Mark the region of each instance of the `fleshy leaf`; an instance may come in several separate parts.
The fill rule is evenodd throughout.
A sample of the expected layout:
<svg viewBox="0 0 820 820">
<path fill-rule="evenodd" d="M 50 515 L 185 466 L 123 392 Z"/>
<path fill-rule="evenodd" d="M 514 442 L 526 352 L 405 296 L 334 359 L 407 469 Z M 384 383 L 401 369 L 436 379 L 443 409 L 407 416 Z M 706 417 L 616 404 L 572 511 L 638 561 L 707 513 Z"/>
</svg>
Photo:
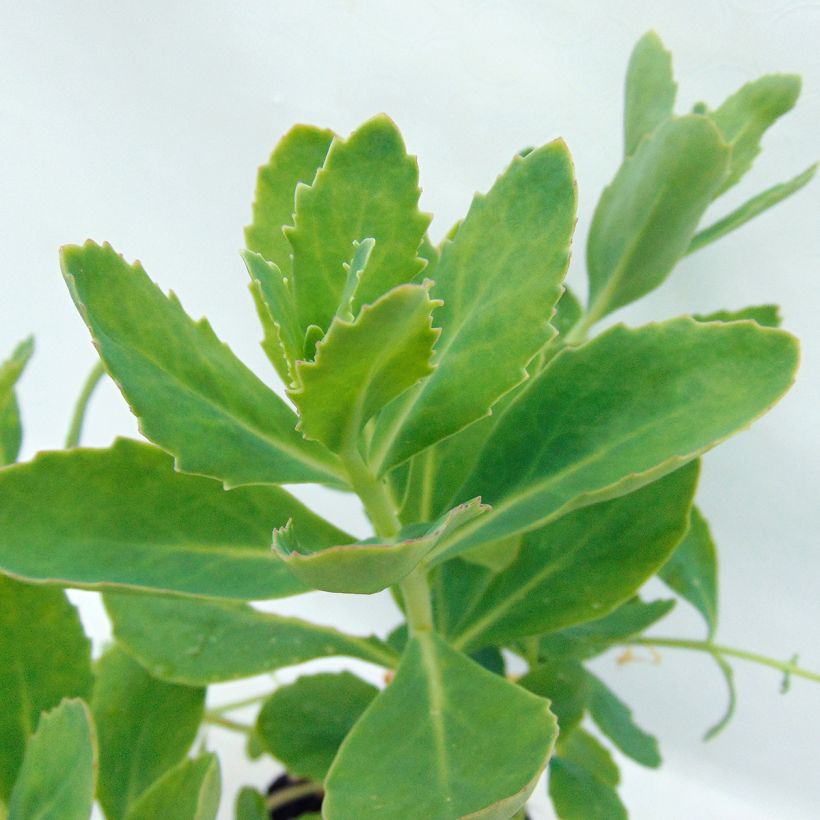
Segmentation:
<svg viewBox="0 0 820 820">
<path fill-rule="evenodd" d="M 83 247 L 69 246 L 62 249 L 61 262 L 71 295 L 90 330 L 102 359 L 138 418 L 142 433 L 175 456 L 179 469 L 220 479 L 228 486 L 259 483 L 339 482 L 340 470 L 335 458 L 318 444 L 305 441 L 295 430 L 297 418 L 284 402 L 264 384 L 217 338 L 207 321 L 193 322 L 173 295 L 167 298 L 147 276 L 140 264 L 130 265 L 107 244 L 101 247 L 89 241 Z"/>
<path fill-rule="evenodd" d="M 371 594 L 401 581 L 448 535 L 489 509 L 476 498 L 456 507 L 433 524 L 420 531 L 418 526 L 406 527 L 394 542 L 385 542 L 375 538 L 362 542 L 318 549 L 307 548 L 290 522 L 286 527 L 274 530 L 274 550 L 295 576 L 313 588 L 326 591 Z"/>
<path fill-rule="evenodd" d="M 609 784 L 596 777 L 595 773 L 579 762 L 557 755 L 550 760 L 548 789 L 557 817 L 563 820 L 627 820 L 628 814 L 615 789 Z"/>
<path fill-rule="evenodd" d="M 78 614 L 62 590 L 42 588 L 20 583 L 0 574 L 0 704 L 0 801 L 8 799 L 21 761 L 27 739 L 34 731 L 41 712 L 56 707 L 64 697 L 87 697 L 90 693 L 93 679 L 91 669 L 91 646 L 83 631 Z"/>
<path fill-rule="evenodd" d="M 604 190 L 594 213 L 587 244 L 587 262 L 590 290 L 586 323 L 590 325 L 614 310 L 638 299 L 662 283 L 686 252 L 702 216 L 727 174 L 731 153 L 717 129 L 705 116 L 689 115 L 667 121 L 640 143 L 634 154 L 626 158 L 611 184 Z"/>
<path fill-rule="evenodd" d="M 591 692 L 589 680 L 586 672 L 580 663 L 573 659 L 569 659 L 560 664 L 550 663 L 535 667 L 518 679 L 517 684 L 527 690 L 549 700 L 551 709 L 557 719 L 561 735 L 571 732 L 581 721 L 587 708 Z"/>
<path fill-rule="evenodd" d="M 500 572 L 508 568 L 520 554 L 522 538 L 517 535 L 495 541 L 484 543 L 470 549 L 460 555 L 463 560 L 486 567 L 494 572 Z"/>
<path fill-rule="evenodd" d="M 0 364 L 0 466 L 14 463 L 19 453 L 22 436 L 18 404 L 14 388 L 33 352 L 34 347 L 33 338 L 30 337 L 17 346 L 9 359 Z"/>
<path fill-rule="evenodd" d="M 720 310 L 709 314 L 697 314 L 692 317 L 696 320 L 702 322 L 711 322 L 715 321 L 728 322 L 747 320 L 753 320 L 763 327 L 775 328 L 780 327 L 782 322 L 779 305 L 759 305 L 745 308 L 735 311 Z"/>
<path fill-rule="evenodd" d="M 346 140 L 334 138 L 324 163 L 310 186 L 301 185 L 297 188 L 294 227 L 285 230 L 293 251 L 293 293 L 301 326 L 306 329 L 313 324 L 326 331 L 337 311 L 346 282 L 344 263 L 349 262 L 354 241 L 371 238 L 376 241 L 366 271 L 357 288 L 354 308 L 372 302 L 397 285 L 412 282 L 425 263 L 416 256 L 431 218 L 418 210 L 419 187 L 417 161 L 407 154 L 399 131 L 389 118 L 381 114 L 365 123 Z"/>
<path fill-rule="evenodd" d="M 536 635 L 598 618 L 630 599 L 644 583 L 662 567 L 686 533 L 698 474 L 698 464 L 693 463 L 630 494 L 576 511 L 524 537 L 519 557 L 504 571 L 495 577 L 455 630 L 453 642 L 456 647 L 473 649 L 487 644 L 497 644 L 527 635 Z"/>
<path fill-rule="evenodd" d="M 14 787 L 9 804 L 8 820 L 35 820 L 39 818 L 59 818 L 63 820 L 89 820 L 94 799 L 97 763 L 97 753 L 93 724 L 87 707 L 82 700 L 63 700 L 53 711 L 42 713 L 35 733 L 28 742 L 19 775 Z"/>
<path fill-rule="evenodd" d="M 628 156 L 634 153 L 642 139 L 650 134 L 666 120 L 672 117 L 677 89 L 673 75 L 671 55 L 655 32 L 651 30 L 641 38 L 633 49 L 628 66 L 626 79 L 624 119 L 624 155 Z"/>
<path fill-rule="evenodd" d="M 112 648 L 99 660 L 92 704 L 92 711 L 99 739 L 100 763 L 98 798 L 109 820 L 118 820 L 126 816 L 131 805 L 162 775 L 181 760 L 194 741 L 203 714 L 205 690 L 162 682 L 152 677 L 139 665 L 118 648 Z"/>
<path fill-rule="evenodd" d="M 706 622 L 709 638 L 713 637 L 717 626 L 718 598 L 717 576 L 718 572 L 716 548 L 711 535 L 708 524 L 698 509 L 692 508 L 689 530 L 686 536 L 657 574 L 667 586 L 694 606 L 701 614 Z"/>
<path fill-rule="evenodd" d="M 692 253 L 739 228 L 749 221 L 790 196 L 801 189 L 813 179 L 818 166 L 814 164 L 797 176 L 785 182 L 776 185 L 760 193 L 708 227 L 701 230 L 693 237 L 686 252 L 688 254 Z"/>
<path fill-rule="evenodd" d="M 353 254 L 349 262 L 343 264 L 346 276 L 345 284 L 336 315 L 350 322 L 354 321 L 354 298 L 361 279 L 364 273 L 376 241 L 371 238 L 366 238 L 361 241 L 353 241 Z"/>
<path fill-rule="evenodd" d="M 429 361 L 439 330 L 432 328 L 432 311 L 439 303 L 430 299 L 428 287 L 419 285 L 399 285 L 370 305 L 365 305 L 352 323 L 337 316 L 318 345 L 314 362 L 299 362 L 296 366 L 296 388 L 288 391 L 301 416 L 299 428 L 305 437 L 321 442 L 334 452 L 356 450 L 362 428 L 377 411 L 433 371 Z"/>
<path fill-rule="evenodd" d="M 536 697 L 456 652 L 434 633 L 424 633 L 410 640 L 393 682 L 379 695 L 346 738 L 328 774 L 323 814 L 328 820 L 353 817 L 376 817 L 393 820 L 415 817 L 438 820 L 469 816 L 498 820 L 511 817 L 526 802 L 552 750 L 558 730 L 546 700 Z"/>
<path fill-rule="evenodd" d="M 254 788 L 247 786 L 240 789 L 237 795 L 235 809 L 235 820 L 270 820 L 270 816 L 267 809 L 264 796 Z"/>
<path fill-rule="evenodd" d="M 470 477 L 454 499 L 470 498 L 480 493 L 493 510 L 460 530 L 437 547 L 433 560 L 439 560 L 476 544 L 537 528 L 577 507 L 627 493 L 674 470 L 745 427 L 769 409 L 789 388 L 799 359 L 795 339 L 781 331 L 759 327 L 753 322 L 703 324 L 686 317 L 635 329 L 616 326 L 584 346 L 564 349 L 509 405 L 496 424 Z"/>
<path fill-rule="evenodd" d="M 474 197 L 469 213 L 453 239 L 445 244 L 437 267 L 433 295 L 445 302 L 435 316 L 442 329 L 434 360 L 436 371 L 424 382 L 387 407 L 376 425 L 370 460 L 375 471 L 380 474 L 489 413 L 491 405 L 525 378 L 526 365 L 555 333 L 548 321 L 561 294 L 575 221 L 576 194 L 572 162 L 565 144 L 557 140 L 523 157 L 516 157 L 487 194 Z"/>
<path fill-rule="evenodd" d="M 184 760 L 168 771 L 140 796 L 131 806 L 126 816 L 127 820 L 215 820 L 218 811 L 221 788 L 219 763 L 215 754 L 204 754 L 197 758 Z"/>
<path fill-rule="evenodd" d="M 319 782 L 324 780 L 342 742 L 378 693 L 375 687 L 349 672 L 341 672 L 303 676 L 291 685 L 279 688 L 263 705 L 257 720 L 257 731 L 269 753 L 284 765 L 289 773 Z"/>
<path fill-rule="evenodd" d="M 570 760 L 585 767 L 600 781 L 613 788 L 619 784 L 620 778 L 620 773 L 609 751 L 591 735 L 579 727 L 566 736 L 562 735 L 559 741 L 556 754 L 565 760 Z"/>
<path fill-rule="evenodd" d="M 261 612 L 242 604 L 127 593 L 107 593 L 103 599 L 119 643 L 156 677 L 178 683 L 203 686 L 212 683 L 244 678 L 318 658 L 332 656 L 349 656 L 389 667 L 397 665 L 398 656 L 377 638 L 348 635 L 334 629 L 291 618 Z"/>
<path fill-rule="evenodd" d="M 0 472 L 0 570 L 22 578 L 88 588 L 128 588 L 253 601 L 303 592 L 306 588 L 270 553 L 270 532 L 275 525 L 292 518 L 306 538 L 318 544 L 342 543 L 350 538 L 308 510 L 283 489 L 271 486 L 246 487 L 226 492 L 218 481 L 175 472 L 172 457 L 153 446 L 122 438 L 107 450 L 81 449 L 41 454 L 31 462 L 12 466 Z"/>
</svg>

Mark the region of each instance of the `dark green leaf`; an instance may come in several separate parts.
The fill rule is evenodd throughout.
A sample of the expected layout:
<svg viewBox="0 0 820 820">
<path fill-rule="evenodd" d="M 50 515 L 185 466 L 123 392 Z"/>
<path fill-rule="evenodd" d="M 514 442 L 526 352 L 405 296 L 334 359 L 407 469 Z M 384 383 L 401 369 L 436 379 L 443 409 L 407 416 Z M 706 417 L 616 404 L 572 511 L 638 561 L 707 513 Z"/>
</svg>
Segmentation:
<svg viewBox="0 0 820 820">
<path fill-rule="evenodd" d="M 531 670 L 517 681 L 518 685 L 550 701 L 550 710 L 555 714 L 562 735 L 571 732 L 580 723 L 587 708 L 591 694 L 591 686 L 587 673 L 579 662 L 571 659 L 559 664 L 551 663 L 539 666 Z"/>
<path fill-rule="evenodd" d="M 617 786 L 620 780 L 620 773 L 609 751 L 603 746 L 591 735 L 579 727 L 567 735 L 562 734 L 558 744 L 557 753 L 562 759 L 571 761 L 582 766 L 603 783 L 613 788 Z"/>
<path fill-rule="evenodd" d="M 562 820 L 627 820 L 628 814 L 613 787 L 596 777 L 594 773 L 579 763 L 556 756 L 550 761 L 548 786 L 549 794 L 558 817 Z"/>
</svg>

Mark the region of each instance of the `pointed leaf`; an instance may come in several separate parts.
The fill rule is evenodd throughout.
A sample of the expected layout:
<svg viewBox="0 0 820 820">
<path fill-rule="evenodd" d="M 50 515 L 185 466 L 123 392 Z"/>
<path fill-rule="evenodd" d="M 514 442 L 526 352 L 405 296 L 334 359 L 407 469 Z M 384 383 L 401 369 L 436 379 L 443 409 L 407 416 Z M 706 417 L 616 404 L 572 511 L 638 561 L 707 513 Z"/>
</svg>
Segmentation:
<svg viewBox="0 0 820 820">
<path fill-rule="evenodd" d="M 493 510 L 465 526 L 438 547 L 432 559 L 439 560 L 482 541 L 496 539 L 541 526 L 576 507 L 627 493 L 681 466 L 747 425 L 768 410 L 790 387 L 798 358 L 795 340 L 781 331 L 762 328 L 751 322 L 702 324 L 686 317 L 635 329 L 614 327 L 584 346 L 565 349 L 512 400 L 494 428 L 469 479 L 454 498 L 461 499 L 481 494 Z"/>
<path fill-rule="evenodd" d="M 625 159 L 613 181 L 604 191 L 595 210 L 587 244 L 587 262 L 590 290 L 587 322 L 591 324 L 617 308 L 634 301 L 661 284 L 687 250 L 701 217 L 727 175 L 731 153 L 717 129 L 705 116 L 689 115 L 667 121 L 641 142 L 633 155 Z"/>
<path fill-rule="evenodd" d="M 629 599 L 668 559 L 687 531 L 690 511 L 698 476 L 698 466 L 695 462 L 626 496 L 578 510 L 524 537 L 519 557 L 503 572 L 494 578 L 467 617 L 460 622 L 453 643 L 460 648 L 475 648 L 528 635 L 535 635 L 601 617 Z"/>
<path fill-rule="evenodd" d="M 219 763 L 215 754 L 204 754 L 197 758 L 184 760 L 165 774 L 148 789 L 141 796 L 129 809 L 126 820 L 215 820 L 218 811 L 221 788 Z"/>
<path fill-rule="evenodd" d="M 411 639 L 394 680 L 371 705 L 345 740 L 327 777 L 323 816 L 329 819 L 377 816 L 386 820 L 414 817 L 442 820 L 468 815 L 494 820 L 511 817 L 526 802 L 550 754 L 556 737 L 556 723 L 545 702 L 457 653 L 435 634 L 425 633 Z"/>
<path fill-rule="evenodd" d="M 360 282 L 369 261 L 375 242 L 372 238 L 366 238 L 360 241 L 353 241 L 353 254 L 349 262 L 342 264 L 345 270 L 346 278 L 336 315 L 351 322 L 355 319 L 354 304 L 354 298 Z"/>
<path fill-rule="evenodd" d="M 176 456 L 179 469 L 220 479 L 228 486 L 252 483 L 289 483 L 339 480 L 339 469 L 333 456 L 315 443 L 306 442 L 295 429 L 297 419 L 284 402 L 243 365 L 216 336 L 206 321 L 195 322 L 186 315 L 176 298 L 165 296 L 137 263 L 131 266 L 108 245 L 100 247 L 88 241 L 83 247 L 71 246 L 62 249 L 62 268 L 72 296 L 89 328 L 104 362 L 139 419 L 142 433 Z"/>
<path fill-rule="evenodd" d="M 790 196 L 801 189 L 813 179 L 818 166 L 814 164 L 797 176 L 785 182 L 776 185 L 760 193 L 713 224 L 699 231 L 692 239 L 686 252 L 688 254 L 692 253 L 739 228 L 749 221 Z"/>
<path fill-rule="evenodd" d="M 342 742 L 378 693 L 377 689 L 349 672 L 303 676 L 291 685 L 279 688 L 263 705 L 257 720 L 257 731 L 268 751 L 292 774 L 319 782 L 324 780 Z"/>
<path fill-rule="evenodd" d="M 64 697 L 88 697 L 93 679 L 91 669 L 91 645 L 85 635 L 77 613 L 62 590 L 43 588 L 21 583 L 0 575 L 0 723 L 0 801 L 8 799 L 21 762 L 27 738 L 33 733 L 42 711 L 54 708 Z"/>
<path fill-rule="evenodd" d="M 443 328 L 434 359 L 437 371 L 424 382 L 388 407 L 376 426 L 370 461 L 379 474 L 489 413 L 491 405 L 525 378 L 525 366 L 555 333 L 548 322 L 561 292 L 575 220 L 576 194 L 572 162 L 565 144 L 558 140 L 513 161 L 486 195 L 476 195 L 466 219 L 451 242 L 446 243 L 436 268 L 434 296 L 445 301 L 436 318 Z"/>
<path fill-rule="evenodd" d="M 297 363 L 296 368 L 296 388 L 288 391 L 301 416 L 299 428 L 306 437 L 321 442 L 335 453 L 357 448 L 360 433 L 371 417 L 383 407 L 432 371 L 430 360 L 438 331 L 432 327 L 432 311 L 439 303 L 430 299 L 427 286 L 401 284 L 370 305 L 365 305 L 352 323 L 337 316 L 317 347 L 315 361 Z"/>
<path fill-rule="evenodd" d="M 152 677 L 121 650 L 115 647 L 107 652 L 98 662 L 97 677 L 92 702 L 92 711 L 98 735 L 100 754 L 100 768 L 98 798 L 109 820 L 117 820 L 126 816 L 129 808 L 152 783 L 181 760 L 195 739 L 203 714 L 205 690 L 162 682 Z"/>
<path fill-rule="evenodd" d="M 242 604 L 127 593 L 106 593 L 104 600 L 117 639 L 124 648 L 155 676 L 164 680 L 191 685 L 201 685 L 253 676 L 321 657 L 348 656 L 389 667 L 397 665 L 398 656 L 377 638 L 348 635 L 330 628 L 291 618 L 261 612 Z"/>
<path fill-rule="evenodd" d="M 710 639 L 714 635 L 717 625 L 717 570 L 717 552 L 707 522 L 697 508 L 692 508 L 689 529 L 686 536 L 659 571 L 658 576 L 667 586 L 694 606 L 701 614 L 706 622 Z"/>
<path fill-rule="evenodd" d="M 42 454 L 29 463 L 12 466 L 0 472 L 0 570 L 27 579 L 90 588 L 121 587 L 215 597 L 254 600 L 295 594 L 306 590 L 270 552 L 270 532 L 275 525 L 292 518 L 305 536 L 318 544 L 341 543 L 350 538 L 306 509 L 283 489 L 271 486 L 247 487 L 226 492 L 218 481 L 175 472 L 172 457 L 153 446 L 122 438 L 107 450 L 82 449 Z"/>
<path fill-rule="evenodd" d="M 293 251 L 293 289 L 300 325 L 306 329 L 313 324 L 326 331 L 338 308 L 346 280 L 343 264 L 350 260 L 353 242 L 372 237 L 375 247 L 356 293 L 355 308 L 373 301 L 397 285 L 413 281 L 423 265 L 417 254 L 430 219 L 418 210 L 418 168 L 415 158 L 408 156 L 399 131 L 389 118 L 381 114 L 365 123 L 346 140 L 334 139 L 323 165 L 310 186 L 299 186 L 296 193 L 295 227 L 285 230 Z"/>
<path fill-rule="evenodd" d="M 620 820 L 627 820 L 628 816 L 626 809 L 612 786 L 596 777 L 595 773 L 576 761 L 557 756 L 550 761 L 548 789 L 557 816 L 562 820 Z"/>
<path fill-rule="evenodd" d="M 14 388 L 33 352 L 33 338 L 30 337 L 16 347 L 10 358 L 0 365 L 0 466 L 11 464 L 17 459 L 21 443 L 22 433 L 16 394 Z"/>
<path fill-rule="evenodd" d="M 625 96 L 624 131 L 625 157 L 633 154 L 644 137 L 649 135 L 666 120 L 672 117 L 677 88 L 673 75 L 671 55 L 655 32 L 650 30 L 641 38 L 633 49 L 627 70 Z"/>
<path fill-rule="evenodd" d="M 692 317 L 696 320 L 702 322 L 729 322 L 747 320 L 753 320 L 763 327 L 778 328 L 782 322 L 779 305 L 758 305 L 734 311 L 723 310 L 704 315 L 699 313 Z"/>
<path fill-rule="evenodd" d="M 35 733 L 29 740 L 18 778 L 9 803 L 8 820 L 35 820 L 39 818 L 59 818 L 63 820 L 88 820 L 91 814 L 94 797 L 97 765 L 97 752 L 92 721 L 86 705 L 80 700 L 64 700 L 53 711 L 42 713 Z"/>
<path fill-rule="evenodd" d="M 428 525 L 420 533 L 418 526 L 407 528 L 400 533 L 396 542 L 384 542 L 376 538 L 363 542 L 323 548 L 317 550 L 303 546 L 296 530 L 290 523 L 284 528 L 274 530 L 274 550 L 295 576 L 313 588 L 326 591 L 371 594 L 401 581 L 444 539 L 451 533 L 488 510 L 477 498 L 456 507 L 432 525 Z"/>
</svg>

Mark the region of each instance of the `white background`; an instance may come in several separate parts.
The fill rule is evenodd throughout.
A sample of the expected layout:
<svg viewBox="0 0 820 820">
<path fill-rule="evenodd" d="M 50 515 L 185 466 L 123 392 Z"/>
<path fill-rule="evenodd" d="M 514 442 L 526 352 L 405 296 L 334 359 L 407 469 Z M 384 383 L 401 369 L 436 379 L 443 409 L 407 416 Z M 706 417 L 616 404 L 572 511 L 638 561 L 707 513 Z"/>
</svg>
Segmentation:
<svg viewBox="0 0 820 820">
<path fill-rule="evenodd" d="M 742 83 L 768 71 L 793 71 L 804 75 L 804 93 L 798 108 L 765 137 L 766 153 L 715 213 L 800 170 L 820 157 L 820 3 L 766 0 L 659 2 L 383 2 L 229 2 L 5 0 L 0 5 L 0 180 L 0 276 L 2 300 L 0 348 L 5 356 L 19 339 L 34 331 L 38 353 L 20 387 L 26 429 L 25 456 L 61 444 L 74 398 L 95 356 L 59 276 L 57 247 L 89 237 L 110 241 L 129 258 L 139 257 L 164 288 L 173 288 L 194 317 L 205 313 L 238 354 L 269 381 L 274 377 L 257 345 L 259 336 L 238 250 L 249 214 L 256 168 L 293 122 L 312 122 L 346 133 L 376 112 L 387 111 L 403 129 L 409 149 L 420 156 L 424 207 L 437 215 L 432 230 L 436 239 L 466 210 L 474 190 L 485 190 L 518 148 L 564 136 L 576 158 L 581 214 L 570 280 L 583 292 L 583 246 L 594 203 L 620 160 L 623 73 L 632 44 L 647 28 L 656 28 L 674 53 L 681 111 L 700 98 L 715 105 Z M 783 305 L 786 326 L 803 339 L 804 361 L 797 387 L 766 419 L 708 457 L 699 497 L 722 551 L 721 641 L 786 658 L 799 649 L 804 665 L 820 670 L 818 403 L 820 396 L 820 184 L 816 184 L 736 234 L 684 261 L 663 289 L 617 318 L 636 323 L 680 313 L 775 301 Z M 608 656 L 595 666 L 661 740 L 666 762 L 659 774 L 625 764 L 622 794 L 638 820 L 658 818 L 812 818 L 820 816 L 820 687 L 795 679 L 790 695 L 780 697 L 777 672 L 736 664 L 740 702 L 736 720 L 720 738 L 704 746 L 698 738 L 723 707 L 723 685 L 708 658 L 668 651 L 659 665 L 640 663 L 620 667 Z M 397 617 L 387 597 L 349 600 L 313 595 L 274 606 L 362 632 L 385 632 Z M 117 433 L 134 434 L 135 426 L 117 393 L 106 384 L 93 404 L 86 442 L 104 445 Z M 221 749 L 229 794 L 242 782 L 264 783 L 273 764 L 243 765 L 237 745 L 215 730 L 206 739 Z M 336 521 L 364 533 L 362 514 L 328 492 L 319 501 Z M 683 606 L 663 632 L 700 637 L 702 626 Z M 83 594 L 83 613 L 99 641 L 106 634 L 94 596 Z M 541 794 L 537 817 L 549 817 Z"/>
</svg>

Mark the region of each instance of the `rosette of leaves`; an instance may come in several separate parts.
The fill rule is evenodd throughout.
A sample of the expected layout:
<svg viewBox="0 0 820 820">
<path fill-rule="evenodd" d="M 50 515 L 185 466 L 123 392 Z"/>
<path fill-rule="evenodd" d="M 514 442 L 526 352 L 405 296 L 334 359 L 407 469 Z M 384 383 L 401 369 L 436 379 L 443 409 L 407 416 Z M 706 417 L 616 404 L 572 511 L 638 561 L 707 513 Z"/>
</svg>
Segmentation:
<svg viewBox="0 0 820 820">
<path fill-rule="evenodd" d="M 249 733 L 251 753 L 275 756 L 293 776 L 267 798 L 247 787 L 238 795 L 238 818 L 274 816 L 288 801 L 321 802 L 324 818 L 518 818 L 546 767 L 552 800 L 560 818 L 622 818 L 617 764 L 607 744 L 647 767 L 661 763 L 656 740 L 634 723 L 629 709 L 584 663 L 615 646 L 648 643 L 707 650 L 732 684 L 727 657 L 745 654 L 714 643 L 717 612 L 717 550 L 694 500 L 702 455 L 761 416 L 790 388 L 797 366 L 797 345 L 768 305 L 631 327 L 617 325 L 589 338 L 597 321 L 660 286 L 682 257 L 732 231 L 807 183 L 813 167 L 704 227 L 704 212 L 750 168 L 764 131 L 795 103 L 800 81 L 790 76 L 763 77 L 715 108 L 677 115 L 670 57 L 653 33 L 636 46 L 627 75 L 624 161 L 595 209 L 587 249 L 590 300 L 584 309 L 564 283 L 576 219 L 576 183 L 569 150 L 561 140 L 519 153 L 438 247 L 427 236 L 430 217 L 420 211 L 418 169 L 392 120 L 378 115 L 345 138 L 309 125 L 290 130 L 261 169 L 244 259 L 267 354 L 285 393 L 247 368 L 204 320 L 195 321 L 136 264 L 94 242 L 62 249 L 62 273 L 102 360 L 83 395 L 68 444 L 76 445 L 87 398 L 103 371 L 117 383 L 148 442 L 121 439 L 105 450 L 70 446 L 0 470 L 0 603 L 4 711 L 0 760 L 0 799 L 11 818 L 42 814 L 61 777 L 62 817 L 86 817 L 95 795 L 108 818 L 214 818 L 220 794 L 218 762 L 211 753 L 187 756 L 202 720 Z M 404 623 L 384 641 L 259 611 L 248 603 L 318 590 L 369 595 L 390 588 Z M 380 689 L 347 672 L 306 676 L 267 695 L 253 727 L 226 717 L 233 706 L 204 711 L 205 687 L 329 656 L 353 657 L 386 669 L 390 683 Z M 365 506 L 375 535 L 357 540 L 297 501 L 285 484 L 325 484 Z M 637 597 L 644 583 L 655 575 L 702 613 L 709 630 L 705 642 L 645 637 L 675 602 Z M 92 667 L 88 642 L 62 587 L 102 590 L 117 643 Z M 0 453 L 9 465 L 19 451 L 20 425 L 14 387 L 31 350 L 24 344 L 0 370 Z M 529 667 L 517 680 L 504 673 L 513 654 Z M 817 678 L 794 664 L 763 660 L 789 674 Z"/>
</svg>

